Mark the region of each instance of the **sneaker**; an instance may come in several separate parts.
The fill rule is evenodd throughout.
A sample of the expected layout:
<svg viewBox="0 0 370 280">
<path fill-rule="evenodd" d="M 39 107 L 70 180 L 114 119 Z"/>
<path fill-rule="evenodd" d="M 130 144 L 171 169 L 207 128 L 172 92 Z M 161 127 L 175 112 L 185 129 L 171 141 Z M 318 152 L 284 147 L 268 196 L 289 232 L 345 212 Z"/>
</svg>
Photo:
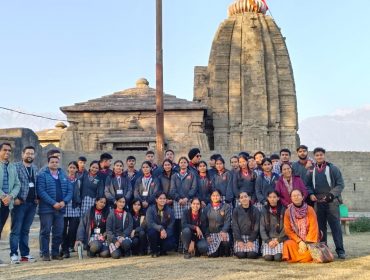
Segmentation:
<svg viewBox="0 0 370 280">
<path fill-rule="evenodd" d="M 20 262 L 19 257 L 17 255 L 13 254 L 10 258 L 11 260 L 11 264 L 19 264 Z"/>
<path fill-rule="evenodd" d="M 32 255 L 28 255 L 26 256 L 22 256 L 20 260 L 22 262 L 28 262 L 32 263 L 37 261 Z"/>
</svg>

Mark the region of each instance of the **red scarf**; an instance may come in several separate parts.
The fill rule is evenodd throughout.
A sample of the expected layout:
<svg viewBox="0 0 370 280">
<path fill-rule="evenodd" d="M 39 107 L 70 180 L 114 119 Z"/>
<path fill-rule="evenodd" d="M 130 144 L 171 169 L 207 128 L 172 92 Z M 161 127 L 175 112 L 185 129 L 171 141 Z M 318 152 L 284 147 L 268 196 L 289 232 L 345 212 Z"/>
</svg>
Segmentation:
<svg viewBox="0 0 370 280">
<path fill-rule="evenodd" d="M 324 171 L 325 171 L 327 164 L 325 161 L 324 164 L 323 162 L 320 168 L 318 165 L 319 164 L 316 164 L 316 168 L 319 173 L 323 172 Z"/>
<path fill-rule="evenodd" d="M 290 221 L 293 229 L 296 234 L 305 242 L 308 231 L 308 216 L 307 218 L 308 210 L 308 205 L 305 203 L 300 207 L 295 206 L 292 202 L 289 207 L 290 215 Z"/>
<path fill-rule="evenodd" d="M 119 219 L 122 219 L 123 218 L 124 210 L 115 209 L 114 212 L 115 216 Z"/>
</svg>

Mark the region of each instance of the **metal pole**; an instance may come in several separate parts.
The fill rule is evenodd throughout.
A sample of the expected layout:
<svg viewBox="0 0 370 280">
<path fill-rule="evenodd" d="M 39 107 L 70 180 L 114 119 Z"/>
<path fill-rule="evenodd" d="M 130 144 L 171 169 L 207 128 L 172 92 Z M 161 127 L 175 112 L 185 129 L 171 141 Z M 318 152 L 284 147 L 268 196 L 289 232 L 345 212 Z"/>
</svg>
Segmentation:
<svg viewBox="0 0 370 280">
<path fill-rule="evenodd" d="M 156 0 L 156 149 L 157 159 L 159 163 L 162 163 L 164 156 L 164 118 L 163 95 L 163 60 L 162 37 L 162 0 Z"/>
</svg>

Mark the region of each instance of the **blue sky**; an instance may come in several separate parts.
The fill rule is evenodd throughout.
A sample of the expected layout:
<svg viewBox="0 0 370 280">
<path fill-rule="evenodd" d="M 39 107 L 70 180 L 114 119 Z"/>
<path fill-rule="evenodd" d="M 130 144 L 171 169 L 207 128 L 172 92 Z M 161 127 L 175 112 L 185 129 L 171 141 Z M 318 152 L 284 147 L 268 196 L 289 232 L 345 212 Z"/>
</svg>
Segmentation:
<svg viewBox="0 0 370 280">
<path fill-rule="evenodd" d="M 155 83 L 155 0 L 22 0 L 4 1 L 0 2 L 0 106 L 22 109 L 31 112 L 57 112 L 59 107 L 95 98 L 134 86 L 138 77 L 147 77 L 153 87 Z M 370 22 L 367 17 L 370 13 L 370 0 L 358 0 L 350 4 L 346 1 L 325 1 L 269 0 L 271 12 L 286 38 L 294 70 L 298 101 L 299 119 L 331 113 L 339 108 L 360 107 L 370 103 L 370 78 L 369 73 L 370 51 Z M 227 7 L 233 0 L 163 0 L 164 10 L 164 90 L 181 98 L 193 99 L 193 67 L 199 65 L 207 65 L 212 39 L 221 21 L 227 17 Z"/>
</svg>

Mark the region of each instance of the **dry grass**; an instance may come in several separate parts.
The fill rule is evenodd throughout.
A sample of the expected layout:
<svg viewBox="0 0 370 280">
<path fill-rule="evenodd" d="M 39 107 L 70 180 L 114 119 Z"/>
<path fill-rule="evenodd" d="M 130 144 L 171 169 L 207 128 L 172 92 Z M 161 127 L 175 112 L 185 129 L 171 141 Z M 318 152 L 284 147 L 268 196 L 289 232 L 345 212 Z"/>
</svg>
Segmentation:
<svg viewBox="0 0 370 280">
<path fill-rule="evenodd" d="M 359 279 L 370 279 L 370 234 L 361 233 L 345 237 L 348 259 L 344 261 L 338 261 L 328 264 L 302 264 L 268 263 L 261 259 L 257 260 L 239 260 L 235 258 L 222 258 L 218 259 L 196 258 L 185 260 L 179 255 L 175 254 L 165 257 L 154 259 L 150 257 L 135 257 L 117 260 L 109 259 L 90 259 L 78 260 L 75 256 L 69 260 L 46 262 L 39 261 L 33 264 L 21 264 L 0 268 L 0 279 L 87 279 L 91 280 L 100 279 L 195 279 L 246 279 L 250 277 L 261 279 Z M 8 250 L 4 250 L 4 246 L 1 246 L 0 256 L 5 260 L 8 254 Z M 32 252 L 36 255 L 37 251 L 34 247 Z"/>
</svg>

